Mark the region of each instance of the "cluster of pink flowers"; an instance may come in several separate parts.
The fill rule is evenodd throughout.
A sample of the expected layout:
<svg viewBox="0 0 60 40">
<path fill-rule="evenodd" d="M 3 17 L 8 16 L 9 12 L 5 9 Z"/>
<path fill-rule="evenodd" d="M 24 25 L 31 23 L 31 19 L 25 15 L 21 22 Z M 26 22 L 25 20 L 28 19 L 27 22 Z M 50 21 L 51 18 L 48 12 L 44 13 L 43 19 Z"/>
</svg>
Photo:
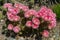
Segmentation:
<svg viewBox="0 0 60 40">
<path fill-rule="evenodd" d="M 20 10 L 23 10 L 25 13 L 28 9 L 29 10 L 28 6 L 26 6 L 20 3 L 15 3 L 13 7 L 13 4 L 9 3 L 5 3 L 3 7 L 7 9 L 8 10 L 7 13 L 7 17 L 9 21 L 15 21 L 13 22 L 17 21 L 16 22 L 20 20 L 22 18 L 16 14 L 19 14 Z M 18 33 L 20 31 L 20 27 L 18 26 L 14 26 L 11 24 L 8 25 L 8 30 L 12 30 L 16 33 Z"/>
<path fill-rule="evenodd" d="M 26 24 L 27 27 L 32 27 L 33 29 L 37 29 L 41 23 L 39 19 L 40 18 L 42 18 L 42 20 L 49 22 L 48 29 L 51 29 L 55 27 L 56 25 L 56 15 L 57 14 L 53 13 L 53 11 L 45 6 L 42 6 L 40 10 L 38 12 L 34 10 L 30 10 L 25 13 L 25 17 L 28 18 L 32 16 L 32 18 L 33 16 L 32 21 L 27 21 Z M 48 37 L 49 36 L 49 32 L 46 30 L 44 30 L 42 34 L 44 37 Z"/>
<path fill-rule="evenodd" d="M 25 13 L 28 9 L 29 10 L 28 6 L 26 6 L 20 3 L 15 3 L 13 7 L 11 3 L 5 3 L 3 7 L 8 9 L 7 16 L 10 21 L 19 21 L 20 20 L 20 16 L 16 15 L 21 11 L 19 10 L 23 10 Z"/>
<path fill-rule="evenodd" d="M 50 23 L 48 27 L 50 29 L 54 28 L 56 26 L 56 18 L 55 17 L 56 17 L 55 13 L 53 13 L 53 11 L 50 9 L 46 7 L 45 6 L 41 7 L 41 9 L 37 13 L 35 10 L 29 10 L 25 13 L 25 16 L 27 18 L 31 17 L 33 15 L 34 17 L 36 17 L 36 18 L 42 18 L 44 21 L 48 21 Z M 39 22 L 37 22 L 37 24 L 39 24 Z M 33 18 L 32 19 L 33 19 Z M 35 19 L 36 20 L 36 19 Z M 33 21 L 34 21 L 34 20 Z M 33 22 L 34 23 L 34 22 Z M 36 23 L 36 22 L 35 23 Z"/>
<path fill-rule="evenodd" d="M 55 12 L 54 14 L 52 10 L 44 6 L 42 7 L 41 8 L 38 12 L 38 13 L 43 20 L 45 21 L 49 21 L 50 24 L 49 24 L 48 28 L 51 29 L 55 27 L 56 25 L 56 16 Z"/>
<path fill-rule="evenodd" d="M 7 15 L 8 19 L 11 21 L 19 21 L 20 19 L 20 18 L 17 14 L 19 13 L 19 9 L 15 7 L 13 7 L 11 3 L 5 3 L 4 6 L 4 8 L 8 8 Z"/>
<path fill-rule="evenodd" d="M 37 29 L 39 26 L 40 22 L 38 18 L 33 17 L 32 20 L 33 21 L 27 21 L 26 24 L 27 27 L 32 27 L 33 29 Z"/>
<path fill-rule="evenodd" d="M 16 33 L 18 33 L 21 29 L 20 30 L 19 26 L 13 26 L 12 24 L 8 24 L 8 30 L 12 30 Z"/>
<path fill-rule="evenodd" d="M 21 9 L 22 10 L 24 11 L 24 17 L 28 19 L 30 18 L 32 20 L 27 20 L 26 25 L 24 26 L 31 27 L 34 29 L 38 29 L 40 24 L 41 24 L 40 18 L 44 21 L 45 21 L 49 22 L 48 29 L 51 29 L 55 27 L 56 25 L 56 15 L 57 14 L 53 13 L 53 11 L 45 6 L 42 6 L 40 10 L 38 11 L 37 11 L 33 9 L 29 9 L 28 6 L 26 6 L 20 3 L 15 3 L 14 6 L 10 3 L 5 3 L 3 7 L 6 8 L 7 8 L 8 12 L 7 10 L 7 17 L 9 21 L 15 21 L 13 22 L 18 21 L 22 18 L 19 16 L 18 15 Z M 8 30 L 12 30 L 16 33 L 18 33 L 20 31 L 20 27 L 18 26 L 14 26 L 11 24 L 8 25 Z M 46 30 L 45 29 L 42 33 L 42 34 L 44 37 L 48 37 L 49 36 L 49 32 Z"/>
<path fill-rule="evenodd" d="M 56 16 L 55 12 L 54 14 L 52 10 L 44 6 L 42 7 L 41 8 L 38 12 L 38 13 L 40 16 L 44 21 L 48 21 L 49 22 L 48 29 L 52 29 L 52 28 L 56 27 Z M 48 37 L 49 35 L 49 34 L 48 30 L 44 30 L 42 34 L 44 37 Z"/>
<path fill-rule="evenodd" d="M 19 21 L 20 19 L 20 17 L 9 12 L 7 12 L 7 16 L 10 21 Z"/>
<path fill-rule="evenodd" d="M 32 27 L 33 29 L 37 29 L 39 27 L 40 21 L 37 17 L 39 16 L 35 14 L 37 14 L 37 11 L 32 9 L 31 9 L 26 12 L 24 14 L 25 17 L 28 18 L 32 17 L 32 20 L 31 21 L 27 21 L 26 24 L 27 27 Z"/>
</svg>

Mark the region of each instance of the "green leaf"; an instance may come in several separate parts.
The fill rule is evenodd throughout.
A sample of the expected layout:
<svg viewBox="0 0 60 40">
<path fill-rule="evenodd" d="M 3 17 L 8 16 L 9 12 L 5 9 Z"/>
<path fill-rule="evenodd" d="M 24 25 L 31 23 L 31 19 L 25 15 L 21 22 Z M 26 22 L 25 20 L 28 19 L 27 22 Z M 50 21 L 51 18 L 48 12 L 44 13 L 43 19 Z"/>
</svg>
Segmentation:
<svg viewBox="0 0 60 40">
<path fill-rule="evenodd" d="M 1 11 L 0 12 L 0 19 L 4 18 L 4 17 Z"/>
<path fill-rule="evenodd" d="M 34 0 L 31 0 L 32 3 L 34 3 Z"/>
<path fill-rule="evenodd" d="M 54 5 L 51 7 L 54 12 L 55 14 L 56 12 L 57 18 L 60 18 L 60 4 L 55 4 L 57 5 Z"/>
</svg>

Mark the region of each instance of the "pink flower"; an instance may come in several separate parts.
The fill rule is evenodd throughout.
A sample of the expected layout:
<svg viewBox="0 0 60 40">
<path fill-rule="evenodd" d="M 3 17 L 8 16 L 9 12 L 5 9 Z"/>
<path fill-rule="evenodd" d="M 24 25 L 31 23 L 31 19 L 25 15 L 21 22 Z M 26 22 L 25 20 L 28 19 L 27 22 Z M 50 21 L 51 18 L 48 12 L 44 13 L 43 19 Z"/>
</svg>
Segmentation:
<svg viewBox="0 0 60 40">
<path fill-rule="evenodd" d="M 44 12 L 40 11 L 38 13 L 41 19 L 42 17 L 44 19 L 45 16 L 47 16 L 47 9 L 46 11 L 42 11 Z"/>
<path fill-rule="evenodd" d="M 43 36 L 45 37 L 49 37 L 49 32 L 46 30 L 45 29 L 42 33 Z"/>
<path fill-rule="evenodd" d="M 15 2 L 14 7 L 21 9 L 25 12 L 29 10 L 28 6 L 26 6 L 20 3 L 16 3 Z"/>
<path fill-rule="evenodd" d="M 34 15 L 36 12 L 35 10 L 31 9 L 32 10 L 28 10 L 24 15 L 27 19 L 28 18 Z"/>
<path fill-rule="evenodd" d="M 9 12 L 7 12 L 7 16 L 10 21 L 19 21 L 20 19 L 20 17 Z"/>
<path fill-rule="evenodd" d="M 44 16 L 44 20 L 47 21 L 49 21 L 53 18 L 49 16 L 48 16 Z"/>
<path fill-rule="evenodd" d="M 23 6 L 22 10 L 25 12 L 29 10 L 28 6 Z"/>
<path fill-rule="evenodd" d="M 49 15 L 54 18 L 56 17 L 56 14 L 54 13 L 50 13 Z"/>
<path fill-rule="evenodd" d="M 30 9 L 28 12 L 29 14 L 34 15 L 36 12 L 37 14 L 36 10 Z"/>
<path fill-rule="evenodd" d="M 47 13 L 44 12 L 47 12 L 47 7 L 46 6 L 42 6 L 38 12 L 38 13 L 42 15 L 39 16 L 41 16 Z"/>
<path fill-rule="evenodd" d="M 56 21 L 51 21 L 49 25 L 48 24 L 48 29 L 51 29 L 56 27 Z"/>
<path fill-rule="evenodd" d="M 7 17 L 10 21 L 14 21 L 14 19 L 13 19 L 15 15 L 11 14 L 13 13 L 7 12 Z"/>
<path fill-rule="evenodd" d="M 13 29 L 14 32 L 17 33 L 21 30 L 19 26 L 15 26 Z"/>
<path fill-rule="evenodd" d="M 14 7 L 18 8 L 23 5 L 19 3 L 16 3 L 15 2 Z"/>
<path fill-rule="evenodd" d="M 39 12 L 43 12 L 47 11 L 47 7 L 46 6 L 42 6 L 39 11 Z"/>
<path fill-rule="evenodd" d="M 32 24 L 32 27 L 33 29 L 37 29 L 39 26 L 35 24 Z"/>
<path fill-rule="evenodd" d="M 40 20 L 37 18 L 33 17 L 32 22 L 37 25 L 41 24 L 40 23 Z"/>
<path fill-rule="evenodd" d="M 48 9 L 46 6 L 42 6 L 40 10 L 39 9 L 38 13 L 40 16 L 41 17 L 44 19 L 45 16 L 49 15 L 48 10 Z"/>
<path fill-rule="evenodd" d="M 21 9 L 22 9 L 24 5 L 20 3 L 16 3 L 15 2 L 14 7 Z"/>
<path fill-rule="evenodd" d="M 13 29 L 13 25 L 11 24 L 8 25 L 8 30 L 12 30 Z"/>
<path fill-rule="evenodd" d="M 28 13 L 24 13 L 24 17 L 28 18 L 32 16 Z"/>
<path fill-rule="evenodd" d="M 27 27 L 31 27 L 32 26 L 32 22 L 31 21 L 27 21 L 26 24 Z"/>
<path fill-rule="evenodd" d="M 35 17 L 40 18 L 39 12 L 38 14 L 37 11 L 34 15 Z"/>
<path fill-rule="evenodd" d="M 12 7 L 12 4 L 10 3 L 5 3 L 3 6 L 4 8 L 8 8 Z"/>
<path fill-rule="evenodd" d="M 13 19 L 15 20 L 13 21 L 19 21 L 20 19 L 20 17 L 19 16 L 15 16 Z"/>
<path fill-rule="evenodd" d="M 15 15 L 18 14 L 20 9 L 18 8 L 11 7 L 7 9 L 9 10 L 8 11 Z"/>
</svg>

